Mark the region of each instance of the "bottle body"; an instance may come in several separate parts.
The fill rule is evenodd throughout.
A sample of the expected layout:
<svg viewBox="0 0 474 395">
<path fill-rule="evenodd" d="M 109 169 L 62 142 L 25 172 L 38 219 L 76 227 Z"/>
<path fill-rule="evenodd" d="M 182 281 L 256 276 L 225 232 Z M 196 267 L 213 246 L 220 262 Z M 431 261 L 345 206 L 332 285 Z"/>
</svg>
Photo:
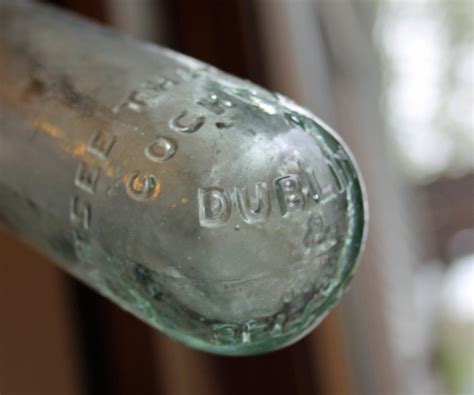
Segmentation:
<svg viewBox="0 0 474 395">
<path fill-rule="evenodd" d="M 67 270 L 127 310 L 176 339 L 203 350 L 232 355 L 265 352 L 289 344 L 310 331 L 339 298 L 352 275 L 363 241 L 366 210 L 360 177 L 348 149 L 324 124 L 285 98 L 218 71 L 202 63 L 162 48 L 143 44 L 50 9 L 33 6 L 0 6 L 0 121 L 0 221 L 55 258 Z"/>
</svg>

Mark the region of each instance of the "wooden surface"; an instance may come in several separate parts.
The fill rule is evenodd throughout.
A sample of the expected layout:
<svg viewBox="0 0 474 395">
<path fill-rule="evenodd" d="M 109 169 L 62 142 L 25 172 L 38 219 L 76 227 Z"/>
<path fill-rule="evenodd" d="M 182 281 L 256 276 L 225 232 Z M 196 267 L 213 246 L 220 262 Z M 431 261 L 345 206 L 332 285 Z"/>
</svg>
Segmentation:
<svg viewBox="0 0 474 395">
<path fill-rule="evenodd" d="M 64 276 L 50 261 L 4 232 L 0 230 L 0 394 L 6 395 L 47 394 L 76 395 L 82 394 L 80 368 L 75 339 L 73 306 L 69 299 Z"/>
</svg>

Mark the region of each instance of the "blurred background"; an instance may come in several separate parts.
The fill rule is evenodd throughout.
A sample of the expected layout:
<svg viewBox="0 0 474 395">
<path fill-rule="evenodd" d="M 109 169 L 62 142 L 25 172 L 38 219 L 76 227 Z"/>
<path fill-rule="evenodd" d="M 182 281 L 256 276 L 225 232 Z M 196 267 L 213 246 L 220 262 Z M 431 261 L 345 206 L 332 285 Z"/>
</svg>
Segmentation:
<svg viewBox="0 0 474 395">
<path fill-rule="evenodd" d="M 314 332 L 290 348 L 263 357 L 227 358 L 205 354 L 172 342 L 56 269 L 55 265 L 6 233 L 0 233 L 0 391 L 1 395 L 52 394 L 164 394 L 362 394 L 474 394 L 474 2 L 470 0 L 253 0 L 53 0 L 48 2 L 112 26 L 131 35 L 167 46 L 288 96 L 307 107 L 339 131 L 358 159 L 368 190 L 371 217 L 367 247 L 351 289 L 342 302 Z"/>
</svg>

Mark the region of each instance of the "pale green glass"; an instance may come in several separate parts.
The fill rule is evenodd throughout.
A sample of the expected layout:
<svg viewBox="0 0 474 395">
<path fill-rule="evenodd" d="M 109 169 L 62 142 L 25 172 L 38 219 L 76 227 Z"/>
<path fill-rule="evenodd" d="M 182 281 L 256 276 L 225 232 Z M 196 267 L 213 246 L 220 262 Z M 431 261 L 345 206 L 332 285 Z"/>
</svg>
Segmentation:
<svg viewBox="0 0 474 395">
<path fill-rule="evenodd" d="M 350 152 L 335 133 L 314 116 L 283 97 L 164 48 L 138 42 L 48 7 L 0 2 L 0 222 L 57 260 L 60 266 L 141 319 L 175 339 L 196 348 L 221 354 L 240 355 L 268 352 L 293 343 L 314 328 L 340 298 L 352 276 L 363 244 L 366 212 L 362 181 Z"/>
</svg>

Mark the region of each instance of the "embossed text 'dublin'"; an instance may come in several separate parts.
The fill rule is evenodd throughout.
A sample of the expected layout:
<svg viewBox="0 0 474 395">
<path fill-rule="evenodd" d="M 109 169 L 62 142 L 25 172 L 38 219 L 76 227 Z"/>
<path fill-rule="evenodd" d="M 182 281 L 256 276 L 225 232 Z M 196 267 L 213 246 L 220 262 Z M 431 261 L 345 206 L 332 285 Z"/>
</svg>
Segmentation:
<svg viewBox="0 0 474 395">
<path fill-rule="evenodd" d="M 322 187 L 313 170 L 308 168 L 298 174 L 290 174 L 276 178 L 271 182 L 258 182 L 251 188 L 244 186 L 239 186 L 232 189 L 224 189 L 217 187 L 204 187 L 198 189 L 198 212 L 200 225 L 205 228 L 215 228 L 223 226 L 229 221 L 233 208 L 235 207 L 243 221 L 248 224 L 264 223 L 269 217 L 274 208 L 281 216 L 285 217 L 296 211 L 304 209 L 313 203 L 323 205 L 333 200 L 345 192 L 350 181 L 348 176 L 342 169 L 328 161 L 327 165 L 334 180 L 334 185 L 330 184 Z M 272 199 L 274 203 L 272 208 Z"/>
</svg>

